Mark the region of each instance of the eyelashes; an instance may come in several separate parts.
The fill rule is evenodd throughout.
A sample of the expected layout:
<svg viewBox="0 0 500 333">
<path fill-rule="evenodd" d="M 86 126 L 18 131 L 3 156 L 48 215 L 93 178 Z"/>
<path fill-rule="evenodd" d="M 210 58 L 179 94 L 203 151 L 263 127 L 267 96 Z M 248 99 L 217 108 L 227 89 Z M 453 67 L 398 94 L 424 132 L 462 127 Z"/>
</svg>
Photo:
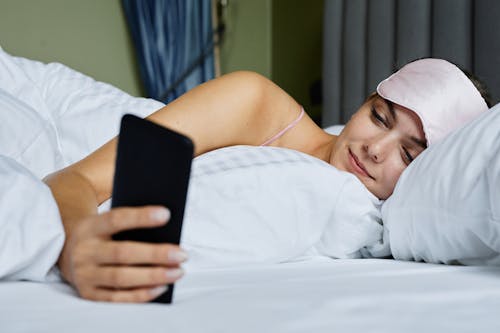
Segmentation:
<svg viewBox="0 0 500 333">
<path fill-rule="evenodd" d="M 378 113 L 372 105 L 371 110 L 371 114 L 375 122 L 385 127 L 385 128 L 389 128 L 389 125 L 383 116 Z M 407 165 L 411 163 L 414 159 L 414 158 L 404 146 L 402 146 L 402 152 L 401 156 L 403 160 Z"/>
<path fill-rule="evenodd" d="M 386 127 L 388 127 L 388 125 L 385 119 L 377 112 L 373 106 L 371 108 L 371 112 L 372 116 L 376 121 L 380 123 Z"/>
<path fill-rule="evenodd" d="M 414 159 L 412 155 L 409 153 L 407 149 L 403 147 L 403 151 L 407 162 L 407 164 L 411 163 Z"/>
</svg>

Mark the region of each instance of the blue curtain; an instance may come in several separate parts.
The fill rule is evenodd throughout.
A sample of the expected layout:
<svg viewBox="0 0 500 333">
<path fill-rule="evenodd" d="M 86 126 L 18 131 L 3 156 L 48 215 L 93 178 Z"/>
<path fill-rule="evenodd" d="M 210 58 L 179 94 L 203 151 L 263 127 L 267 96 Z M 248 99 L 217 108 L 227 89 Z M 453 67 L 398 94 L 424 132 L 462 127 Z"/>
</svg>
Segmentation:
<svg viewBox="0 0 500 333">
<path fill-rule="evenodd" d="M 136 49 L 142 79 L 148 96 L 166 103 L 171 101 L 197 85 L 214 77 L 214 64 L 212 44 L 211 0 L 122 0 L 123 7 Z M 193 69 L 188 75 L 189 69 Z"/>
</svg>

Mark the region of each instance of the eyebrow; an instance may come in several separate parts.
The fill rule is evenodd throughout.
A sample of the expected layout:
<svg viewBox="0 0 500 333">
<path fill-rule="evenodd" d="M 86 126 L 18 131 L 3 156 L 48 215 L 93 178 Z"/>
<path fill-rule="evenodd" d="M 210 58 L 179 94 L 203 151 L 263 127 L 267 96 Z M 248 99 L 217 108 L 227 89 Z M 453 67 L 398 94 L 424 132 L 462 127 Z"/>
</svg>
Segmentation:
<svg viewBox="0 0 500 333">
<path fill-rule="evenodd" d="M 397 118 L 393 103 L 391 101 L 384 99 L 386 98 L 381 98 L 384 102 L 388 108 L 392 118 L 395 123 L 397 122 Z M 427 147 L 427 143 L 426 140 L 420 140 L 419 138 L 412 136 L 409 138 L 415 143 L 424 149 L 428 148 Z"/>
</svg>

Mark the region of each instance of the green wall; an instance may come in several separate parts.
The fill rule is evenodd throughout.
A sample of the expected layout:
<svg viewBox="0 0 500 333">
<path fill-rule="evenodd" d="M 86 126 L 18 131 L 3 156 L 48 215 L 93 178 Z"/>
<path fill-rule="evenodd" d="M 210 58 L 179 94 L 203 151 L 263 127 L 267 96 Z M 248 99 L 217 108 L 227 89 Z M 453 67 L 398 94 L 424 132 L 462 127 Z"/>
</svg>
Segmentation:
<svg viewBox="0 0 500 333">
<path fill-rule="evenodd" d="M 273 0 L 272 13 L 272 80 L 280 86 L 297 100 L 313 118 L 318 121 L 321 114 L 321 105 L 312 103 L 310 96 L 310 86 L 322 78 L 322 36 L 323 0 Z"/>
<path fill-rule="evenodd" d="M 135 96 L 141 95 L 142 91 L 134 54 L 122 10 L 120 0 L 0 0 L 0 45 L 11 54 L 47 62 L 55 61 L 63 63 L 101 81 L 108 82 Z"/>
<path fill-rule="evenodd" d="M 220 52 L 221 64 L 221 73 L 227 73 L 239 70 L 251 70 L 271 78 L 271 47 L 272 39 L 271 28 L 272 0 L 230 0 L 227 10 L 226 23 L 226 36 Z"/>
<path fill-rule="evenodd" d="M 309 114 L 318 122 L 321 114 L 321 105 L 313 105 L 310 98 L 310 86 L 321 78 L 323 0 L 230 0 L 226 19 L 227 25 L 226 39 L 221 49 L 221 72 L 226 73 L 237 70 L 244 69 L 256 71 L 270 78 L 301 103 Z"/>
<path fill-rule="evenodd" d="M 120 0 L 0 0 L 0 45 L 9 53 L 46 62 L 57 61 L 76 69 L 101 81 L 108 82 L 136 96 L 143 95 L 134 52 L 127 28 Z M 222 74 L 238 70 L 251 70 L 260 73 L 276 82 L 301 103 L 314 119 L 321 113 L 321 106 L 311 104 L 309 90 L 312 83 L 321 77 L 322 0 L 230 0 L 226 15 L 227 24 L 226 37 L 220 51 Z"/>
</svg>

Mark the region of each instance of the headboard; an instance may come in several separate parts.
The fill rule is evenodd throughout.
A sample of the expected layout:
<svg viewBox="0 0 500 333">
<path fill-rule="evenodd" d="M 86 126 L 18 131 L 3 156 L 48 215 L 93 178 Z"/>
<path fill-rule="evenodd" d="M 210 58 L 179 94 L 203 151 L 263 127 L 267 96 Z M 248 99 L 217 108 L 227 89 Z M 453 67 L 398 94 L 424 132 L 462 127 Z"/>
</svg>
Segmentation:
<svg viewBox="0 0 500 333">
<path fill-rule="evenodd" d="M 407 62 L 423 57 L 434 57 L 447 59 L 477 75 L 488 87 L 495 103 L 500 99 L 500 1 L 487 0 L 324 0 L 323 75 L 323 106 L 322 123 L 324 127 L 334 124 L 345 123 L 375 88 L 378 83 Z"/>
</svg>

